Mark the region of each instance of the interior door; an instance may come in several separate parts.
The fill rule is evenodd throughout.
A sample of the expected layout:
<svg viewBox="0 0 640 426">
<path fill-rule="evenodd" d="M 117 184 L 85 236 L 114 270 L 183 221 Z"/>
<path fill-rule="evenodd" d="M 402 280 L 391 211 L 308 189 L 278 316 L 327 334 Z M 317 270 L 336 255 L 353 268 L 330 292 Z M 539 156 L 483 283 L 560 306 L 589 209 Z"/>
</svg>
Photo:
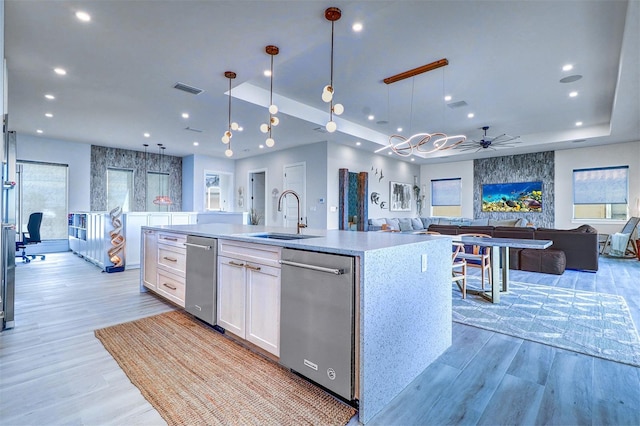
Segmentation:
<svg viewBox="0 0 640 426">
<path fill-rule="evenodd" d="M 284 166 L 284 185 L 283 190 L 293 190 L 300 196 L 300 218 L 297 218 L 297 212 L 298 206 L 295 197 L 291 195 L 287 195 L 283 201 L 283 222 L 285 227 L 291 227 L 295 228 L 298 221 L 306 224 L 306 200 L 305 196 L 306 188 L 306 163 L 303 162 Z"/>
<path fill-rule="evenodd" d="M 266 172 L 264 171 L 249 172 L 249 198 L 250 196 L 249 209 L 255 210 L 256 218 L 259 219 L 257 224 L 262 225 L 266 225 L 266 198 L 265 194 L 266 188 Z"/>
</svg>

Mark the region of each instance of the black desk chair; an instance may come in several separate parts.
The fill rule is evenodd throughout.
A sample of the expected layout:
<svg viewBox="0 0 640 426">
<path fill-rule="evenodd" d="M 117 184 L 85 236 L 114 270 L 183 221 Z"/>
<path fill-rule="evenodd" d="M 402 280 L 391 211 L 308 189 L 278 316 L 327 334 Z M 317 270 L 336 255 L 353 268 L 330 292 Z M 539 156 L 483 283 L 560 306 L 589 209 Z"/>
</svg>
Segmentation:
<svg viewBox="0 0 640 426">
<path fill-rule="evenodd" d="M 41 242 L 40 230 L 43 214 L 42 212 L 36 212 L 30 214 L 27 226 L 27 232 L 22 232 L 22 241 L 16 242 L 16 251 L 22 250 L 22 254 L 16 255 L 16 258 L 22 258 L 24 262 L 30 262 L 29 256 L 30 257 L 35 260 L 37 256 L 41 256 L 41 260 L 45 260 L 45 255 L 27 255 L 25 251 L 28 245 L 36 244 Z"/>
</svg>

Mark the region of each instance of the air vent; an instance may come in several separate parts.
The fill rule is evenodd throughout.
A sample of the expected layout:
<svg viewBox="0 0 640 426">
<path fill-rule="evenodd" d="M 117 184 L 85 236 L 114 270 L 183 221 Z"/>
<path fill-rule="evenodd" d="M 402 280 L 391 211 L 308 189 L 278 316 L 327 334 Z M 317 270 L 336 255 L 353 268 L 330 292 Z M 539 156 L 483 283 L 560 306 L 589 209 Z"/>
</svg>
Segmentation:
<svg viewBox="0 0 640 426">
<path fill-rule="evenodd" d="M 181 90 L 185 92 L 197 95 L 201 94 L 204 90 L 179 82 L 177 82 L 173 87 L 176 89 Z"/>
<path fill-rule="evenodd" d="M 190 131 L 198 133 L 202 133 L 203 132 L 202 130 L 189 127 L 186 127 L 184 130 Z"/>
<path fill-rule="evenodd" d="M 455 102 L 447 104 L 448 107 L 454 109 L 466 106 L 469 105 L 464 101 L 457 101 L 459 102 Z"/>
<path fill-rule="evenodd" d="M 314 128 L 313 130 L 320 133 L 327 133 L 327 129 L 326 131 L 325 127 L 316 127 L 318 128 Z"/>
</svg>

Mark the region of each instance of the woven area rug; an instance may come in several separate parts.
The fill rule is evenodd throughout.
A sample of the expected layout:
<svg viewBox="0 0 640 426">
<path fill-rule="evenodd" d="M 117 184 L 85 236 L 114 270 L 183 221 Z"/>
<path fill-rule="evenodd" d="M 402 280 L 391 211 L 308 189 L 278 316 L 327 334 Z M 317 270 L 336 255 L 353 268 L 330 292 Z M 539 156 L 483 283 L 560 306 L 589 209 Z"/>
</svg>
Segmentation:
<svg viewBox="0 0 640 426">
<path fill-rule="evenodd" d="M 500 295 L 500 304 L 493 304 L 478 295 L 467 294 L 467 299 L 462 299 L 458 287 L 453 285 L 453 321 L 585 354 L 636 366 L 640 366 L 640 340 L 625 300 L 621 296 L 573 290 L 527 283 L 510 282 L 509 293 Z M 480 289 L 480 281 L 471 276 L 466 287 Z"/>
<path fill-rule="evenodd" d="M 357 411 L 269 360 L 265 359 L 205 326 L 181 311 L 174 311 L 94 331 L 96 336 L 119 364 L 134 385 L 138 387 L 143 395 L 170 425 L 345 425 Z"/>
</svg>

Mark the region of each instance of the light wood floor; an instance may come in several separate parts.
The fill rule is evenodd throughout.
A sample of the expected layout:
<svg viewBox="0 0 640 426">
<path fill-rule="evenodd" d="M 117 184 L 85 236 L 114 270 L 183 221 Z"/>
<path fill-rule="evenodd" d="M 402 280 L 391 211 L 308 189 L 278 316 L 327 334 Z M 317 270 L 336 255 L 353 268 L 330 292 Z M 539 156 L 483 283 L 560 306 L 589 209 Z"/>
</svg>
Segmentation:
<svg viewBox="0 0 640 426">
<path fill-rule="evenodd" d="M 165 423 L 130 382 L 93 334 L 95 329 L 171 310 L 173 306 L 148 293 L 139 294 L 139 270 L 107 274 L 70 253 L 48 255 L 46 260 L 16 265 L 16 328 L 0 333 L 0 425 L 84 424 L 89 425 L 159 425 Z M 640 369 L 454 323 L 453 345 L 382 412 L 370 423 L 379 425 L 474 424 L 640 424 Z M 623 295 L 626 299 L 636 324 L 640 325 L 640 262 L 602 258 L 598 274 L 569 271 L 560 276 L 512 271 L 513 280 Z"/>
</svg>

